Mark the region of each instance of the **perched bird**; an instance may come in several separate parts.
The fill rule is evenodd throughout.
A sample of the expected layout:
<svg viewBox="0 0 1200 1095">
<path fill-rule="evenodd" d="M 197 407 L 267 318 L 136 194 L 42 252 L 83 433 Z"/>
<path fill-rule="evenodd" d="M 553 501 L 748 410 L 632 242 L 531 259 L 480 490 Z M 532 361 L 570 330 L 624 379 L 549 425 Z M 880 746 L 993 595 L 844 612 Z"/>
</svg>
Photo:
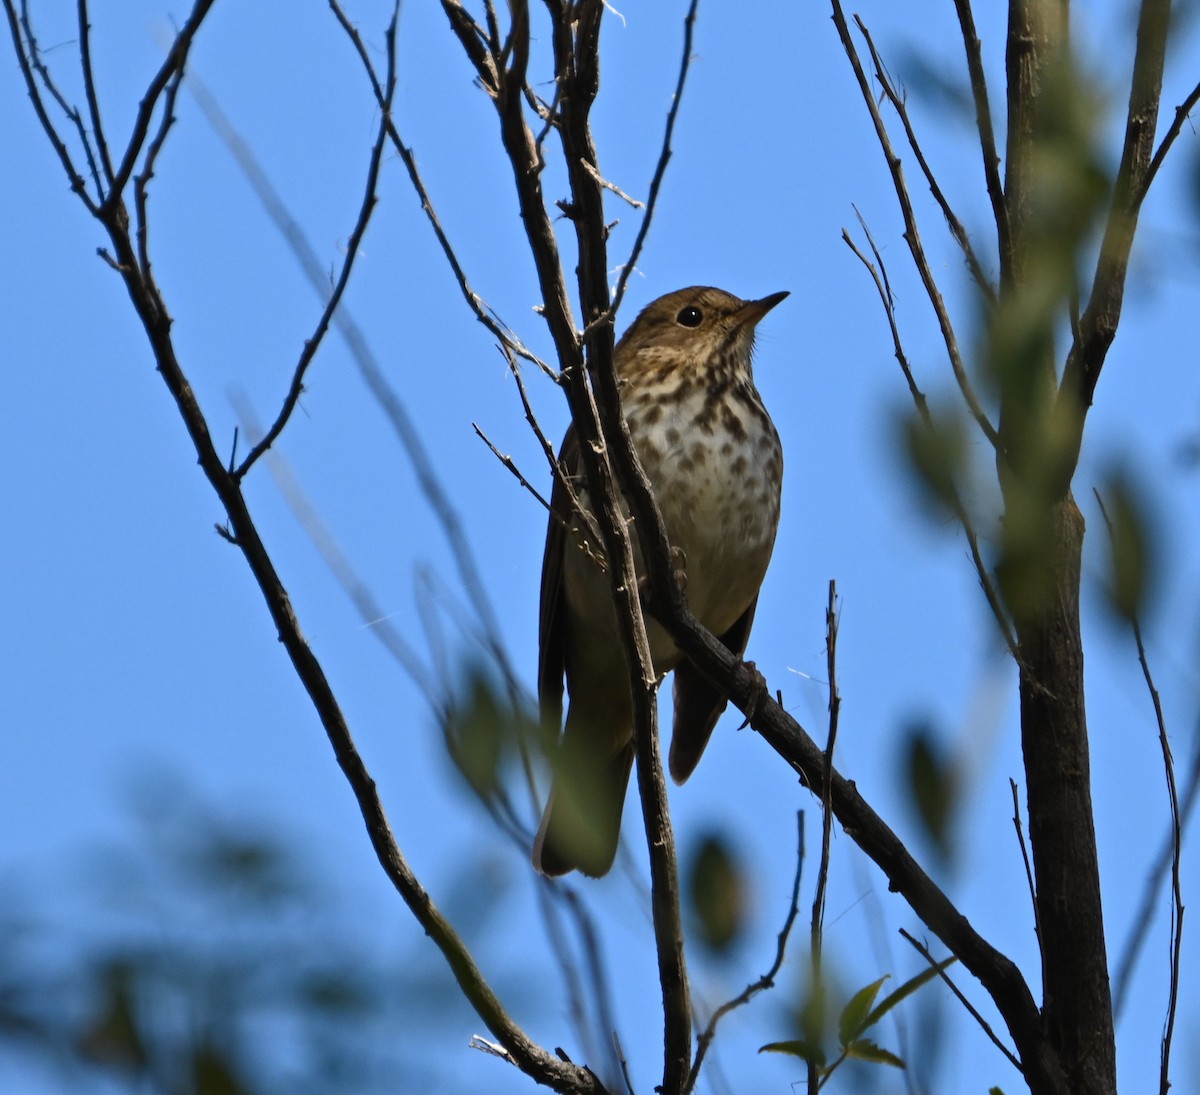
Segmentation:
<svg viewBox="0 0 1200 1095">
<path fill-rule="evenodd" d="M 737 656 L 744 652 L 778 527 L 782 476 L 782 452 L 778 435 L 754 385 L 751 363 L 756 324 L 788 294 L 784 291 L 749 303 L 713 287 L 693 287 L 664 295 L 644 309 L 614 349 L 622 412 L 676 552 L 690 609 Z M 610 578 L 598 562 L 604 549 L 589 540 L 585 522 L 573 511 L 566 488 L 554 482 L 541 585 L 539 695 L 542 723 L 556 729 L 561 724 L 563 677 L 570 697 L 565 729 L 555 755 L 554 782 L 533 850 L 535 867 L 554 876 L 575 869 L 596 877 L 610 870 L 617 848 L 624 800 L 634 754 L 630 684 L 612 601 Z M 681 653 L 663 627 L 646 618 L 650 651 L 658 678 L 674 670 L 674 723 L 668 770 L 678 784 L 686 780 L 698 762 L 727 700 Z M 565 437 L 559 457 L 584 509 L 589 505 L 574 428 Z"/>
</svg>

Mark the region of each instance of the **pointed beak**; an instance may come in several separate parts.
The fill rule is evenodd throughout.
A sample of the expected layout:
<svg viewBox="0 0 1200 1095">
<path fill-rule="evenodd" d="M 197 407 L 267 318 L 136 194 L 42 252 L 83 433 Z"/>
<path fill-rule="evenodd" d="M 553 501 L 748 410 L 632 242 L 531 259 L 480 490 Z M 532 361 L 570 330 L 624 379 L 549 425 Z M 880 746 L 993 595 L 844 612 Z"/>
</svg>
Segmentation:
<svg viewBox="0 0 1200 1095">
<path fill-rule="evenodd" d="M 770 295 L 758 300 L 747 302 L 737 311 L 737 323 L 739 327 L 746 324 L 755 325 L 772 309 L 791 294 L 787 291 L 782 291 Z"/>
</svg>

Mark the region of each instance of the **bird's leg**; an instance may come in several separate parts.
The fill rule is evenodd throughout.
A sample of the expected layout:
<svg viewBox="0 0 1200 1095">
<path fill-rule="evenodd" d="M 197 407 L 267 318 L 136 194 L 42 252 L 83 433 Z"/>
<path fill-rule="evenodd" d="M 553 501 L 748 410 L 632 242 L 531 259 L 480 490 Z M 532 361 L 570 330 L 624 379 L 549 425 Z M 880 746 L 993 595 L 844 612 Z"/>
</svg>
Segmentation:
<svg viewBox="0 0 1200 1095">
<path fill-rule="evenodd" d="M 754 717 L 758 714 L 764 699 L 769 698 L 767 682 L 753 661 L 744 661 L 743 663 L 750 673 L 752 678 L 750 701 L 748 705 L 743 723 L 738 727 L 739 731 L 750 725 Z"/>
</svg>

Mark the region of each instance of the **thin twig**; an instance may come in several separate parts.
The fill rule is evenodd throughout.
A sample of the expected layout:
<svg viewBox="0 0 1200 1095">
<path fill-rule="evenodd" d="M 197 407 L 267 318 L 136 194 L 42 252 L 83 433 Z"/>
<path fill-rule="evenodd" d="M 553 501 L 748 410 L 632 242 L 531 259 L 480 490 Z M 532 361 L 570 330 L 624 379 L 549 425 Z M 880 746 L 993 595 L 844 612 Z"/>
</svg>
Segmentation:
<svg viewBox="0 0 1200 1095">
<path fill-rule="evenodd" d="M 194 6 L 173 40 L 167 55 L 140 102 L 132 131 L 120 163 L 112 177 L 111 185 L 103 203 L 106 212 L 110 212 L 114 202 L 120 201 L 125 187 L 132 174 L 148 136 L 155 112 L 158 108 L 160 98 L 170 82 L 184 68 L 193 41 L 215 0 L 196 0 Z"/>
<path fill-rule="evenodd" d="M 68 103 L 58 88 L 41 57 L 40 48 L 30 20 L 27 0 L 22 0 L 20 14 L 16 11 L 15 0 L 3 0 L 15 52 L 28 94 L 38 119 L 61 163 L 71 186 L 90 213 L 95 215 L 105 194 L 86 128 L 79 110 Z M 82 146 L 96 192 L 95 199 L 88 192 L 86 182 L 77 170 L 64 140 L 51 120 L 38 84 L 39 80 L 73 126 Z"/>
<path fill-rule="evenodd" d="M 909 144 L 934 198 L 942 212 L 952 236 L 962 251 L 975 282 L 989 304 L 995 301 L 996 289 L 983 269 L 971 243 L 967 230 L 950 205 L 924 154 L 907 110 L 905 99 L 898 91 L 877 52 L 873 40 L 860 18 L 856 17 L 856 22 L 866 41 L 880 86 L 900 120 Z"/>
<path fill-rule="evenodd" d="M 472 422 L 472 427 L 477 435 L 500 462 L 537 501 L 549 512 L 550 504 L 525 477 L 518 468 L 510 455 L 503 454 L 496 446 L 476 422 Z"/>
<path fill-rule="evenodd" d="M 377 103 L 383 114 L 388 136 L 402 161 L 428 220 L 456 279 L 463 297 L 480 323 L 521 358 L 530 362 L 552 377 L 557 375 L 544 360 L 527 348 L 517 335 L 474 290 L 442 225 L 420 172 L 412 149 L 405 144 L 386 105 L 387 100 L 384 86 L 374 66 L 362 37 L 337 0 L 329 0 L 330 7 L 336 19 L 350 40 L 369 80 Z"/>
<path fill-rule="evenodd" d="M 785 959 L 788 940 L 799 911 L 799 900 L 804 858 L 804 811 L 797 811 L 797 839 L 796 866 L 788 911 L 781 929 L 778 934 L 775 957 L 767 971 L 756 980 L 747 985 L 743 991 L 717 1008 L 698 1037 L 695 1058 L 683 1089 L 683 1095 L 688 1095 L 694 1088 L 707 1053 L 715 1037 L 718 1024 L 725 1015 L 746 1004 L 760 993 L 774 987 L 776 978 Z"/>
<path fill-rule="evenodd" d="M 307 371 L 323 341 L 348 285 L 353 268 L 373 212 L 377 205 L 377 190 L 387 129 L 396 87 L 396 74 L 393 66 L 389 66 L 379 131 L 371 151 L 363 199 L 343 256 L 340 273 L 329 295 L 312 335 L 306 340 L 281 408 L 272 424 L 242 462 L 235 474 L 241 479 L 280 435 L 292 416 L 303 392 Z M 395 35 L 395 20 L 388 28 L 389 44 Z M 222 130 L 232 139 L 236 137 L 227 123 Z M 217 104 L 206 94 L 211 109 L 215 110 Z M 246 158 L 239 154 L 239 162 Z M 243 143 L 237 138 L 239 148 Z"/>
<path fill-rule="evenodd" d="M 939 969 L 939 975 L 993 1043 L 1019 1072 L 1024 1076 L 1025 1070 L 1021 1062 L 1013 1052 L 1001 1041 L 992 1028 L 944 970 Z M 934 959 L 929 950 L 906 930 L 902 928 L 900 933 L 926 960 L 933 967 L 940 965 Z"/>
<path fill-rule="evenodd" d="M 1200 83 L 1197 83 L 1181 105 L 1176 108 L 1174 119 L 1159 144 L 1152 158 L 1138 196 L 1138 202 L 1143 201 L 1153 181 L 1173 144 L 1180 134 L 1185 121 L 1200 100 Z"/>
<path fill-rule="evenodd" d="M 862 97 L 872 118 L 877 138 L 892 177 L 894 189 L 905 225 L 904 237 L 913 256 L 914 262 L 937 319 L 954 377 L 971 414 L 994 449 L 1001 453 L 1000 438 L 977 396 L 965 368 L 952 322 L 922 244 L 900 157 L 893 150 L 888 132 L 846 23 L 840 0 L 832 0 L 833 18 L 845 51 L 858 81 Z M 866 36 L 865 25 L 856 17 L 860 31 Z"/>
<path fill-rule="evenodd" d="M 823 775 L 821 787 L 822 822 L 820 854 L 811 917 L 810 963 L 812 983 L 816 992 L 822 991 L 822 963 L 823 925 L 830 858 L 833 815 L 831 797 L 833 759 L 838 727 L 841 700 L 837 685 L 836 662 L 838 619 L 836 608 L 836 580 L 830 579 L 826 612 L 826 648 L 829 695 L 828 708 L 828 735 L 823 757 Z M 809 1089 L 815 1091 L 823 1083 L 816 1061 L 808 1060 L 807 1067 Z"/>
<path fill-rule="evenodd" d="M 509 347 L 501 344 L 500 349 L 505 356 L 519 393 L 526 420 L 543 450 L 554 478 L 563 488 L 569 501 L 571 512 L 585 524 L 591 544 L 599 548 L 603 542 L 595 517 L 580 499 L 573 479 L 556 455 L 554 448 L 544 433 L 533 409 L 517 362 Z M 593 558 L 602 571 L 607 571 L 607 561 L 598 553 L 593 553 Z"/>
<path fill-rule="evenodd" d="M 586 160 L 581 162 L 585 170 L 592 175 L 600 186 L 616 195 L 635 209 L 642 209 L 646 207 L 644 203 L 632 197 L 614 183 L 604 177 L 590 164 Z"/>
<path fill-rule="evenodd" d="M 134 179 L 134 201 L 136 233 L 139 261 L 145 270 L 149 269 L 148 223 L 147 208 L 148 186 L 154 176 L 156 162 L 175 120 L 175 106 L 185 70 L 182 64 L 167 82 L 163 95 L 163 102 L 158 129 L 147 147 L 142 170 Z M 111 165 L 108 172 L 111 180 Z"/>
<path fill-rule="evenodd" d="M 966 56 L 976 114 L 976 126 L 980 141 L 986 187 L 996 227 L 1002 280 L 1011 266 L 1011 237 L 1003 186 L 999 171 L 1000 158 L 998 154 L 983 63 L 981 43 L 976 30 L 970 0 L 955 0 Z"/>
<path fill-rule="evenodd" d="M 875 285 L 883 306 L 893 341 L 894 352 L 925 428 L 936 434 L 937 427 L 925 395 L 918 385 L 903 347 L 895 314 L 895 305 L 882 256 L 864 219 L 856 207 L 855 211 L 874 257 L 874 263 L 857 247 L 844 228 L 842 234 L 843 240 L 868 271 Z M 957 484 L 951 476 L 951 505 L 967 539 L 973 564 L 983 592 L 1009 652 L 1019 665 L 1024 664 L 1018 644 L 1002 602 L 983 557 L 974 524 L 957 488 Z"/>
<path fill-rule="evenodd" d="M 96 143 L 99 161 L 104 171 L 105 180 L 111 184 L 113 180 L 113 169 L 104 133 L 98 98 L 98 92 L 92 64 L 90 40 L 90 22 L 87 0 L 77 0 L 77 20 L 79 32 L 79 49 L 85 94 L 91 119 L 92 131 Z M 103 198 L 103 192 L 98 188 L 98 194 Z"/>
<path fill-rule="evenodd" d="M 1174 761 L 1170 744 L 1160 695 L 1155 685 L 1146 655 L 1138 613 L 1134 611 L 1129 613 L 1129 621 L 1136 645 L 1139 661 L 1154 710 L 1165 774 L 1171 817 L 1172 850 L 1171 861 L 1172 901 L 1170 921 L 1170 968 L 1167 1012 L 1161 1044 L 1160 1065 L 1160 1095 L 1165 1095 L 1171 1086 L 1169 1078 L 1170 1059 L 1178 1002 L 1184 910 L 1181 877 L 1182 824 Z M 1113 552 L 1117 550 L 1115 529 L 1099 489 L 1093 490 L 1107 528 Z"/>
<path fill-rule="evenodd" d="M 1035 933 L 1043 966 L 1045 962 L 1042 937 L 1039 908 L 1033 871 L 1021 821 L 1018 790 L 1018 786 L 1015 779 L 1009 779 L 1013 805 L 1013 822 L 1017 837 L 1027 879 L 1027 885 L 1033 909 Z"/>
<path fill-rule="evenodd" d="M 1162 880 L 1173 867 L 1176 842 L 1175 826 L 1172 820 L 1146 881 L 1138 913 L 1134 917 L 1114 975 L 1114 1017 L 1119 1017 L 1125 1004 L 1141 949 L 1146 940 L 1152 922 Z M 1181 798 L 1180 819 L 1182 830 L 1186 831 L 1200 795 L 1200 725 L 1193 737 L 1195 742 Z"/>
<path fill-rule="evenodd" d="M 615 316 L 624 296 L 630 278 L 642 251 L 657 205 L 660 189 L 672 152 L 671 143 L 692 58 L 694 28 L 699 0 L 691 0 L 684 22 L 683 48 L 679 71 L 671 105 L 668 112 L 660 154 L 650 185 L 644 215 L 629 256 L 622 269 L 615 287 L 610 312 Z"/>
</svg>

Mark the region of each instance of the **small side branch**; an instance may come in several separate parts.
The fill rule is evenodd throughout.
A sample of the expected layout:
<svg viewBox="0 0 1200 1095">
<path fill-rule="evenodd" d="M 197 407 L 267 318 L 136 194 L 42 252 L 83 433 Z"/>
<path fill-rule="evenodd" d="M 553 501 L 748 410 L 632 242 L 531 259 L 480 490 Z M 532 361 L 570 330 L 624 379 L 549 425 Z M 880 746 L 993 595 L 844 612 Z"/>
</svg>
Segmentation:
<svg viewBox="0 0 1200 1095">
<path fill-rule="evenodd" d="M 996 224 L 1002 280 L 1011 268 L 1011 236 L 1003 186 L 999 172 L 1000 158 L 998 153 L 985 73 L 983 65 L 981 43 L 976 30 L 970 0 L 955 0 L 965 51 L 976 115 L 976 126 L 980 141 L 986 187 Z"/>
<path fill-rule="evenodd" d="M 866 223 L 856 209 L 859 221 L 874 257 L 874 263 L 859 249 L 845 229 L 841 232 L 843 240 L 868 271 L 880 297 L 892 337 L 895 355 L 907 383 L 916 408 L 926 429 L 936 433 L 937 427 L 925 395 L 918 385 L 903 347 L 895 314 L 895 306 L 882 256 Z M 955 485 L 950 501 L 967 540 L 973 564 L 983 592 L 1009 652 L 1018 664 L 1022 664 L 1020 651 L 1007 614 L 982 554 L 974 523 Z"/>
<path fill-rule="evenodd" d="M 693 34 L 699 0 L 691 0 L 684 22 L 683 46 L 679 72 L 670 108 L 668 112 L 660 154 L 651 181 L 644 215 L 629 256 L 620 274 L 614 290 L 611 312 L 614 316 L 623 299 L 629 279 L 636 267 L 654 216 L 663 179 L 672 153 L 671 144 L 693 53 Z"/>
<path fill-rule="evenodd" d="M 755 981 L 751 983 L 737 996 L 725 1002 L 715 1011 L 697 1040 L 697 1051 L 682 1094 L 687 1095 L 694 1090 L 705 1057 L 715 1037 L 718 1024 L 725 1015 L 746 1004 L 760 993 L 774 987 L 775 980 L 784 962 L 788 941 L 799 911 L 799 900 L 805 850 L 803 811 L 797 811 L 797 838 L 796 867 L 788 912 L 781 930 L 778 935 L 775 958 L 767 971 Z"/>
<path fill-rule="evenodd" d="M 969 410 L 985 437 L 998 453 L 1003 450 L 997 430 L 990 421 L 970 381 L 959 347 L 956 333 L 922 244 L 901 160 L 895 152 L 870 84 L 848 28 L 840 0 L 832 0 L 834 23 L 859 85 L 861 94 L 871 116 L 879 143 L 889 169 L 905 226 L 904 237 L 913 256 L 914 263 L 936 316 L 946 349 L 953 374 Z M 858 20 L 859 30 L 866 30 Z M 876 77 L 883 81 L 881 70 Z"/>
<path fill-rule="evenodd" d="M 1131 612 L 1129 621 L 1136 645 L 1139 662 L 1154 710 L 1165 775 L 1171 819 L 1171 866 L 1172 900 L 1170 922 L 1170 967 L 1168 1002 L 1160 1053 L 1160 1095 L 1166 1095 L 1171 1085 L 1169 1077 L 1171 1051 L 1176 1018 L 1180 980 L 1182 933 L 1184 911 L 1181 877 L 1181 858 L 1183 829 L 1173 754 L 1170 746 L 1162 703 L 1148 663 L 1138 613 Z M 1095 490 L 1095 494 L 1115 552 L 1115 529 L 1100 492 Z"/>
<path fill-rule="evenodd" d="M 939 969 L 939 975 L 959 1001 L 992 1042 L 1018 1071 L 1024 1075 L 1025 1070 L 1020 1061 L 1000 1039 L 990 1025 L 957 986 L 944 969 Z M 900 934 L 924 957 L 931 967 L 939 966 L 928 949 L 905 929 L 900 929 Z"/>
<path fill-rule="evenodd" d="M 879 83 L 885 96 L 901 121 L 907 140 L 935 200 L 941 210 L 953 237 L 963 253 L 972 276 L 988 303 L 994 303 L 996 294 L 995 289 L 976 255 L 967 230 L 950 205 L 922 150 L 908 113 L 905 99 L 897 90 L 877 51 L 872 38 L 861 18 L 856 16 L 855 21 L 868 47 Z"/>
</svg>

